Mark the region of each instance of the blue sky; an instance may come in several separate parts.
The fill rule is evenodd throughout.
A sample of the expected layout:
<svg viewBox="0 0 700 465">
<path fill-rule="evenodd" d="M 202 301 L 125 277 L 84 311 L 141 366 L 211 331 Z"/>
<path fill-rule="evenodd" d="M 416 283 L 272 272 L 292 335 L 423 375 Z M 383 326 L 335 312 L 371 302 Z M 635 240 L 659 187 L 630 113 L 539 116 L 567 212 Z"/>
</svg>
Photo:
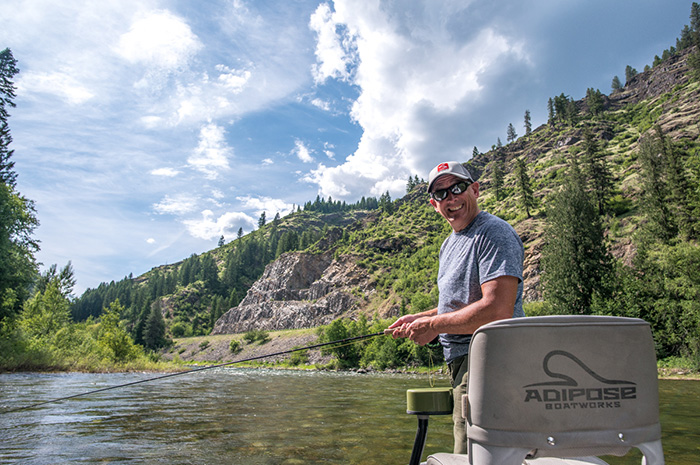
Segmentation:
<svg viewBox="0 0 700 465">
<path fill-rule="evenodd" d="M 352 202 L 389 191 L 393 199 L 403 195 L 409 175 L 424 178 L 434 165 L 447 159 L 468 160 L 475 146 L 485 152 L 500 138 L 504 143 L 509 122 L 522 134 L 524 111 L 530 109 L 534 127 L 545 122 L 547 98 L 563 93 L 580 100 L 590 86 L 608 94 L 613 75 L 623 79 L 626 64 L 640 71 L 674 42 L 689 19 L 691 0 L 503 0 L 410 0 L 377 1 L 233 0 L 171 1 L 145 0 L 93 1 L 15 0 L 4 3 L 0 48 L 9 47 L 18 61 L 17 96 L 10 120 L 19 191 L 35 203 L 40 226 L 34 236 L 42 242 L 37 258 L 45 267 L 72 262 L 77 278 L 76 295 L 88 288 L 215 248 L 220 235 L 231 241 L 240 227 L 250 233 L 264 210 L 269 220 L 319 196 Z"/>
</svg>

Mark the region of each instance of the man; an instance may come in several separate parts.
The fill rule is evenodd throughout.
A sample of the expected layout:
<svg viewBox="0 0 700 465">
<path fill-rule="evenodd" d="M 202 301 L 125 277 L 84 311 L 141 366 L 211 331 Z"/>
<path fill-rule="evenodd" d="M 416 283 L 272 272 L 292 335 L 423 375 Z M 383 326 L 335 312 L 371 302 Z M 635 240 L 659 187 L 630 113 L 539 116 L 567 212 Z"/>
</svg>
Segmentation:
<svg viewBox="0 0 700 465">
<path fill-rule="evenodd" d="M 402 316 L 390 326 L 393 337 L 407 337 L 421 345 L 427 344 L 438 336 L 449 368 L 455 399 L 453 415 L 455 444 L 454 453 L 466 454 L 466 434 L 461 409 L 461 397 L 466 391 L 467 357 L 471 335 L 482 325 L 496 320 L 524 316 L 522 305 L 522 279 L 524 252 L 521 240 L 512 227 L 502 219 L 480 210 L 477 204 L 479 185 L 460 162 L 450 161 L 438 165 L 429 173 L 428 188 L 431 206 L 452 226 L 453 231 L 443 243 L 440 251 L 438 279 L 439 300 L 436 308 L 416 314 Z"/>
</svg>

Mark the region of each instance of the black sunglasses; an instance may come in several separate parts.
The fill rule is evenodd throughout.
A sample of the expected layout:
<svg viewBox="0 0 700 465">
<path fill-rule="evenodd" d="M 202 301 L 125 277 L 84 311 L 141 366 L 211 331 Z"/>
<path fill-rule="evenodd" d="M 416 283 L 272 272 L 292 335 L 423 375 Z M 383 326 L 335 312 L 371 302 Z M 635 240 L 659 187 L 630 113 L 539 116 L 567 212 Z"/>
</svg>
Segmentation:
<svg viewBox="0 0 700 465">
<path fill-rule="evenodd" d="M 454 195 L 458 195 L 464 192 L 465 190 L 474 182 L 470 180 L 469 182 L 461 181 L 454 184 L 444 189 L 439 189 L 434 191 L 430 193 L 431 198 L 439 202 L 444 200 L 448 196 L 448 192 L 452 192 Z"/>
</svg>

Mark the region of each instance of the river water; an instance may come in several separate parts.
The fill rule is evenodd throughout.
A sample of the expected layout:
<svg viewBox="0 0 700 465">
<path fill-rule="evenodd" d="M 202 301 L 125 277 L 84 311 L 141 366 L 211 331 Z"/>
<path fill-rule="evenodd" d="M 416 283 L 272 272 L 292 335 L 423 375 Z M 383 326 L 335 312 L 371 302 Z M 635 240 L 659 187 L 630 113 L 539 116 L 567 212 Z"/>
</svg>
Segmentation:
<svg viewBox="0 0 700 465">
<path fill-rule="evenodd" d="M 405 464 L 409 461 L 417 424 L 415 416 L 405 414 L 406 389 L 429 387 L 428 376 L 221 368 L 98 393 L 16 412 L 0 413 L 0 464 L 103 463 L 221 464 Z M 664 449 L 668 465 L 696 465 L 700 463 L 700 381 L 660 381 L 660 392 Z M 150 374 L 4 374 L 0 375 L 0 412 L 56 398 L 154 377 Z M 451 417 L 437 416 L 430 419 L 426 452 L 450 451 L 452 442 Z M 637 452 L 622 458 L 606 457 L 611 465 L 639 464 L 641 455 Z M 447 385 L 447 379 L 437 379 L 436 385 Z"/>
</svg>

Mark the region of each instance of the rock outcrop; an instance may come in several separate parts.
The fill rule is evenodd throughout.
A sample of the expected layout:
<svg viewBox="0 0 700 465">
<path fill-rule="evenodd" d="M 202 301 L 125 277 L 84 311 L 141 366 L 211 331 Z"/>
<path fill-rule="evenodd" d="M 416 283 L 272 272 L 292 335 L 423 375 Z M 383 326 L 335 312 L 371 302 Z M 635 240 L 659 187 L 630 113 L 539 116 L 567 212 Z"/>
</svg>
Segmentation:
<svg viewBox="0 0 700 465">
<path fill-rule="evenodd" d="M 355 264 L 351 257 L 345 256 L 335 261 L 330 254 L 314 254 L 294 252 L 285 254 L 267 266 L 262 276 L 249 290 L 245 297 L 238 306 L 230 309 L 216 322 L 212 334 L 240 333 L 255 329 L 260 330 L 274 330 L 307 328 L 327 324 L 339 317 L 352 314 L 359 306 L 362 300 L 373 291 L 367 272 Z"/>
</svg>

